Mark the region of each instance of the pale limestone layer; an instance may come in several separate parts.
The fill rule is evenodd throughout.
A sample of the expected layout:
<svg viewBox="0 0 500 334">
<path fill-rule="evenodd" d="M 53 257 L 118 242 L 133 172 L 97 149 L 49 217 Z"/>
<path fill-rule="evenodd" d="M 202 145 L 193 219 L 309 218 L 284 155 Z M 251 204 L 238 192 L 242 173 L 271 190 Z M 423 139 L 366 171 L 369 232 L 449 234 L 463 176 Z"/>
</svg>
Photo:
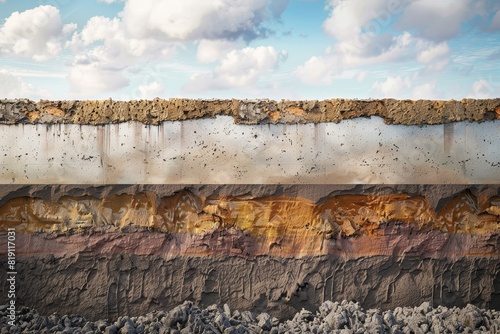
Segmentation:
<svg viewBox="0 0 500 334">
<path fill-rule="evenodd" d="M 99 126 L 71 124 L 23 124 L 0 127 L 0 183 L 41 184 L 96 184 L 242 184 L 310 183 L 319 184 L 465 184 L 483 184 L 500 183 L 500 157 L 497 150 L 500 145 L 500 120 L 478 124 L 466 122 L 420 126 L 385 125 L 381 118 L 347 120 L 340 123 L 253 125 L 235 124 L 229 116 L 220 116 L 214 119 L 203 119 L 178 122 L 165 122 L 158 126 L 132 122 Z"/>
<path fill-rule="evenodd" d="M 318 101 L 314 100 L 306 101 L 240 100 L 198 100 L 186 99 L 123 101 L 110 100 L 96 101 L 41 101 L 37 103 L 29 100 L 0 100 L 0 122 L 6 124 L 46 123 L 105 124 L 136 121 L 146 124 L 158 124 L 164 121 L 173 121 L 229 115 L 233 117 L 236 123 L 255 124 L 284 123 L 288 124 L 303 123 L 336 122 L 359 117 L 380 116 L 389 124 L 403 124 L 407 125 L 436 124 L 463 121 L 479 122 L 500 119 L 500 99 L 488 99 L 480 100 L 470 99 L 442 101 L 438 100 L 398 100 L 392 99 L 370 100 L 357 100 L 335 99 Z"/>
</svg>

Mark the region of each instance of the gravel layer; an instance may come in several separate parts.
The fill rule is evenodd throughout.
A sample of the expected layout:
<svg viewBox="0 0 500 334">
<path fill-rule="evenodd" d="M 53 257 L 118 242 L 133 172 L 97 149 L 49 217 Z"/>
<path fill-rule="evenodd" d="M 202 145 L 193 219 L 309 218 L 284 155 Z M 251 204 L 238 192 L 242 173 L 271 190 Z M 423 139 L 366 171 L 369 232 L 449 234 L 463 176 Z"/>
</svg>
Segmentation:
<svg viewBox="0 0 500 334">
<path fill-rule="evenodd" d="M 323 303 L 315 313 L 302 309 L 292 319 L 281 321 L 266 313 L 256 314 L 246 311 L 231 310 L 226 303 L 222 308 L 215 304 L 202 310 L 191 302 L 187 302 L 169 311 L 157 311 L 136 317 L 121 316 L 114 322 L 103 320 L 92 322 L 78 315 L 60 315 L 56 313 L 46 316 L 38 314 L 36 310 L 23 307 L 16 311 L 15 326 L 10 326 L 8 305 L 0 306 L 0 333 L 87 333 L 131 334 L 150 333 L 218 333 L 229 334 L 254 333 L 429 333 L 500 333 L 500 312 L 493 310 L 484 310 L 470 304 L 463 308 L 432 307 L 427 302 L 417 307 L 398 307 L 393 310 L 381 311 L 377 309 L 364 310 L 358 303 L 344 301 L 340 303 L 328 301 Z"/>
</svg>

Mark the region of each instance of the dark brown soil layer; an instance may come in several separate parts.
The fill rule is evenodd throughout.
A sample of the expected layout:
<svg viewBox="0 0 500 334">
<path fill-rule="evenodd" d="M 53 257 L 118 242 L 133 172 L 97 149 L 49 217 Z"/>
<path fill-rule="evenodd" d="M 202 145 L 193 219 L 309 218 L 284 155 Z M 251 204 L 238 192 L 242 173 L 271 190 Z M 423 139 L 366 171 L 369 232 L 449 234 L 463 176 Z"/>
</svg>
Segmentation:
<svg viewBox="0 0 500 334">
<path fill-rule="evenodd" d="M 249 310 L 256 312 L 266 312 L 278 318 L 286 318 L 303 308 L 314 310 L 326 300 L 339 301 L 346 299 L 358 301 L 365 308 L 376 307 L 386 309 L 401 306 L 415 306 L 427 301 L 433 305 L 464 306 L 469 303 L 485 308 L 500 308 L 500 262 L 498 258 L 480 258 L 468 257 L 437 259 L 414 257 L 371 256 L 353 259 L 331 256 L 296 258 L 282 258 L 262 256 L 251 259 L 236 257 L 177 257 L 168 259 L 160 254 L 149 255 L 117 254 L 110 256 L 81 253 L 70 256 L 19 256 L 17 266 L 17 295 L 16 304 L 37 308 L 43 315 L 62 311 L 67 314 L 78 313 L 90 320 L 105 319 L 114 319 L 122 315 L 136 316 L 158 309 L 169 309 L 187 300 L 193 301 L 203 307 L 216 303 L 220 305 L 227 303 L 232 309 Z M 0 305 L 7 304 L 6 294 L 3 290 L 0 296 Z M 0 280 L 5 281 L 5 271 L 1 271 Z"/>
</svg>

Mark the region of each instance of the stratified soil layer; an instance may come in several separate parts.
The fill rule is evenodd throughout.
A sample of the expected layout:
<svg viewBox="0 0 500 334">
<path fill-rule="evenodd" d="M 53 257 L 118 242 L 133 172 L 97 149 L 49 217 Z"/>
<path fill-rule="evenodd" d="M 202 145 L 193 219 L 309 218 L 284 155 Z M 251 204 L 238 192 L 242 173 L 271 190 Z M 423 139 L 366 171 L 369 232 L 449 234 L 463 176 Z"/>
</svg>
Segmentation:
<svg viewBox="0 0 500 334">
<path fill-rule="evenodd" d="M 146 313 L 155 309 L 172 307 L 189 299 L 203 306 L 227 303 L 233 308 L 265 311 L 277 317 L 287 317 L 303 307 L 314 309 L 325 300 L 357 300 L 365 307 L 389 308 L 417 305 L 427 301 L 435 305 L 462 306 L 471 303 L 484 308 L 500 308 L 500 187 L 496 185 L 382 185 L 376 186 L 322 185 L 207 185 L 187 186 L 173 185 L 43 186 L 5 186 L 0 191 L 0 230 L 15 228 L 18 281 L 18 303 L 48 313 L 63 309 L 67 313 L 79 313 L 90 319 Z M 6 302 L 4 292 L 0 297 L 0 305 Z M 0 253 L 3 264 L 6 256 L 3 248 Z M 6 279 L 2 270 L 0 280 Z"/>
<path fill-rule="evenodd" d="M 500 119 L 500 98 L 478 100 L 474 99 L 452 100 L 399 100 L 391 99 L 369 100 L 352 100 L 340 99 L 300 101 L 246 100 L 199 100 L 185 99 L 122 101 L 105 100 L 95 101 L 44 101 L 36 102 L 24 99 L 14 100 L 0 100 L 0 124 L 72 123 L 77 124 L 90 124 L 94 125 L 135 121 L 147 124 L 158 124 L 164 121 L 173 121 L 229 115 L 233 117 L 236 123 L 247 124 L 270 124 L 279 123 L 292 124 L 299 123 L 340 122 L 341 120 L 362 117 L 378 116 L 383 118 L 387 124 L 397 124 L 412 125 L 435 124 L 463 121 L 478 122 Z"/>
</svg>

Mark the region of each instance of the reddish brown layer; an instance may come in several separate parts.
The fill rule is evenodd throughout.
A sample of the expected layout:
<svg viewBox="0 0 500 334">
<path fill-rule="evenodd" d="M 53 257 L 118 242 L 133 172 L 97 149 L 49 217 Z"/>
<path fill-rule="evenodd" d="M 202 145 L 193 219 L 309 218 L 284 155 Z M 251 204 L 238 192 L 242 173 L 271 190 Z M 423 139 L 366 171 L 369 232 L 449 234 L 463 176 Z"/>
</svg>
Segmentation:
<svg viewBox="0 0 500 334">
<path fill-rule="evenodd" d="M 193 256 L 215 255 L 236 256 L 247 258 L 264 255 L 283 257 L 297 257 L 323 255 L 332 255 L 350 258 L 379 255 L 388 256 L 412 256 L 437 259 L 456 258 L 467 256 L 496 257 L 500 254 L 500 236 L 496 234 L 471 235 L 467 234 L 452 234 L 435 230 L 421 229 L 404 224 L 392 224 L 383 225 L 371 235 L 363 235 L 348 237 L 337 236 L 326 240 L 320 235 L 297 234 L 273 238 L 261 236 L 251 236 L 235 229 L 217 230 L 208 234 L 199 235 L 186 233 L 171 235 L 159 232 L 138 231 L 132 232 L 117 232 L 65 235 L 32 234 L 18 233 L 16 237 L 16 251 L 18 255 L 43 255 L 70 256 L 80 254 L 109 256 L 118 254 L 159 255 L 169 258 L 186 255 Z M 0 255 L 6 251 L 1 249 Z"/>
</svg>

